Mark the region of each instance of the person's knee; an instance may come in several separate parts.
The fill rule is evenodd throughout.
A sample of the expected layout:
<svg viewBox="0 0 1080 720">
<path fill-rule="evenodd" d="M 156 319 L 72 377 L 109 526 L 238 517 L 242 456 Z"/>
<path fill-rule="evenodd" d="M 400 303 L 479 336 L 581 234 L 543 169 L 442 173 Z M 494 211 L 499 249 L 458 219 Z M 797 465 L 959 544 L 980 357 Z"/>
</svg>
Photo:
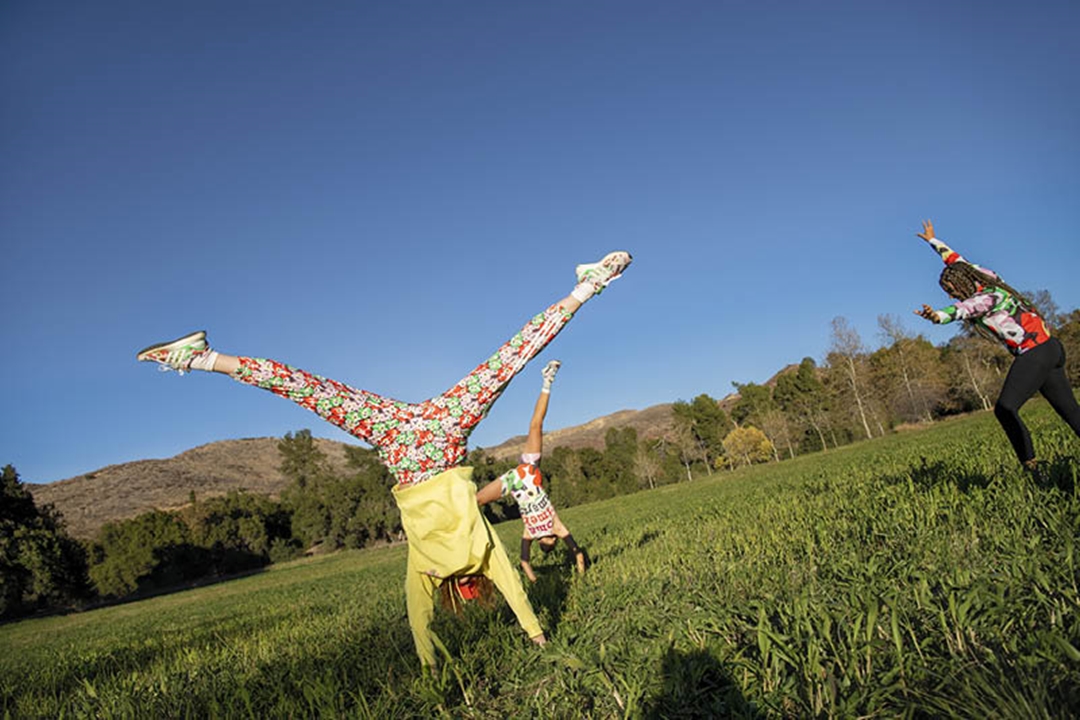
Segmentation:
<svg viewBox="0 0 1080 720">
<path fill-rule="evenodd" d="M 995 404 L 994 409 L 994 413 L 999 421 L 1006 421 L 1018 419 L 1020 404 L 1007 400 L 999 398 Z"/>
</svg>

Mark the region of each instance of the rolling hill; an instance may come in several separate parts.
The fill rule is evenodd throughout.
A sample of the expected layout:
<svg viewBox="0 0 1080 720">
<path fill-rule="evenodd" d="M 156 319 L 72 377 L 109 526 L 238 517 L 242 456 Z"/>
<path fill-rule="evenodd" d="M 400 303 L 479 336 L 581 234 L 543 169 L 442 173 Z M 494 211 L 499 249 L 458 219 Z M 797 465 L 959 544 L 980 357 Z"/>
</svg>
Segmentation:
<svg viewBox="0 0 1080 720">
<path fill-rule="evenodd" d="M 189 504 L 192 493 L 199 498 L 219 496 L 235 489 L 276 496 L 289 484 L 279 469 L 278 437 L 225 440 L 206 444 L 165 459 L 148 459 L 112 465 L 71 478 L 44 485 L 27 485 L 38 504 L 51 503 L 64 515 L 69 534 L 78 538 L 92 538 L 105 522 L 129 518 L 154 509 L 174 509 Z M 585 447 L 604 448 L 604 434 L 611 428 L 634 427 L 642 439 L 664 436 L 672 426 L 671 404 L 662 404 L 639 411 L 625 409 L 578 426 L 546 432 L 545 442 L 548 447 L 567 446 L 577 449 Z M 336 470 L 346 472 L 344 443 L 317 438 L 318 447 L 325 453 Z M 521 451 L 525 437 L 519 436 L 484 450 L 499 459 L 513 458 Z"/>
</svg>

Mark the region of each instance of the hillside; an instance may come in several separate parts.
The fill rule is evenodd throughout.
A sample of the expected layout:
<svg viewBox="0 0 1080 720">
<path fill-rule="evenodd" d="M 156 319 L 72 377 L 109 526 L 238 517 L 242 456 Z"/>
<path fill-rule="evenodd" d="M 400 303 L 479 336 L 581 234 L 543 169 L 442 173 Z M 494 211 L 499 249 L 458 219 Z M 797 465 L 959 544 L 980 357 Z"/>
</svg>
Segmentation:
<svg viewBox="0 0 1080 720">
<path fill-rule="evenodd" d="M 603 449 L 605 433 L 612 428 L 633 427 L 637 432 L 639 438 L 648 439 L 667 436 L 673 425 L 672 404 L 661 404 L 638 411 L 634 410 L 624 410 L 595 419 L 582 425 L 546 432 L 544 436 L 545 448 L 564 447 L 579 449 L 587 447 Z M 484 448 L 485 452 L 499 459 L 514 459 L 521 453 L 526 439 L 525 434 L 511 438 L 496 446 Z"/>
<path fill-rule="evenodd" d="M 45 485 L 27 485 L 37 503 L 51 503 L 64 515 L 70 535 L 80 538 L 90 538 L 107 521 L 129 518 L 153 509 L 169 509 L 186 505 L 193 491 L 198 498 L 222 495 L 233 490 L 245 490 L 275 496 L 288 484 L 278 468 L 280 458 L 277 448 L 278 438 L 250 438 L 215 442 L 197 447 L 167 459 L 152 459 L 112 465 L 72 478 Z M 344 444 L 317 438 L 316 442 L 337 470 L 345 470 Z"/>
<path fill-rule="evenodd" d="M 275 496 L 288 484 L 279 470 L 278 438 L 249 438 L 215 442 L 194 448 L 171 458 L 143 460 L 109 466 L 48 485 L 27 485 L 37 503 L 52 503 L 64 516 L 70 534 L 78 538 L 91 538 L 105 522 L 133 517 L 148 510 L 177 508 L 187 504 L 193 491 L 200 498 L 222 495 L 233 490 L 243 490 Z M 582 425 L 548 432 L 545 437 L 546 447 L 566 446 L 574 448 L 593 447 L 604 448 L 604 434 L 612 427 L 634 427 L 642 438 L 661 437 L 671 428 L 671 404 L 662 404 L 640 411 L 626 410 L 596 419 Z M 345 472 L 344 443 L 318 438 L 317 443 L 338 471 Z M 520 436 L 485 450 L 497 458 L 512 458 L 519 454 L 526 437 Z"/>
</svg>

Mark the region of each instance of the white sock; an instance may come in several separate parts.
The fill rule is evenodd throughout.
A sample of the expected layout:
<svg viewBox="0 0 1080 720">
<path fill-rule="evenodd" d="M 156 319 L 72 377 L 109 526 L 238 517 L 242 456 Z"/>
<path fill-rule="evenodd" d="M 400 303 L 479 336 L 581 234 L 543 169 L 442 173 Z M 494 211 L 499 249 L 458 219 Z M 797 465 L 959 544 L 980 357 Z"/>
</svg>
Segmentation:
<svg viewBox="0 0 1080 720">
<path fill-rule="evenodd" d="M 571 293 L 571 296 L 579 302 L 584 303 L 596 293 L 595 285 L 590 281 L 586 280 L 578 284 Z"/>
<path fill-rule="evenodd" d="M 196 370 L 213 371 L 218 355 L 218 351 L 208 350 L 193 358 L 188 369 Z"/>
</svg>

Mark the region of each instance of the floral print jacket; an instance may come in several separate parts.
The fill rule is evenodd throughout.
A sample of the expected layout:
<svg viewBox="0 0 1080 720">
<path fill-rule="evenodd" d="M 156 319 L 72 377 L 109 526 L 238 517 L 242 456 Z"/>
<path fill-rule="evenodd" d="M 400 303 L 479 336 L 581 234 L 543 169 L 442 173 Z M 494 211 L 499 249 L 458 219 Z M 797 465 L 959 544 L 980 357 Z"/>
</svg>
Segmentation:
<svg viewBox="0 0 1080 720">
<path fill-rule="evenodd" d="M 943 324 L 959 320 L 970 320 L 984 327 L 996 336 L 1012 354 L 1019 355 L 1049 340 L 1050 334 L 1044 321 L 1038 313 L 1002 287 L 991 286 L 981 288 L 975 295 L 947 307 L 936 310 L 938 321 Z M 995 272 L 970 262 L 936 238 L 931 237 L 928 241 L 947 266 L 959 262 L 965 262 L 993 278 L 999 277 Z"/>
</svg>

